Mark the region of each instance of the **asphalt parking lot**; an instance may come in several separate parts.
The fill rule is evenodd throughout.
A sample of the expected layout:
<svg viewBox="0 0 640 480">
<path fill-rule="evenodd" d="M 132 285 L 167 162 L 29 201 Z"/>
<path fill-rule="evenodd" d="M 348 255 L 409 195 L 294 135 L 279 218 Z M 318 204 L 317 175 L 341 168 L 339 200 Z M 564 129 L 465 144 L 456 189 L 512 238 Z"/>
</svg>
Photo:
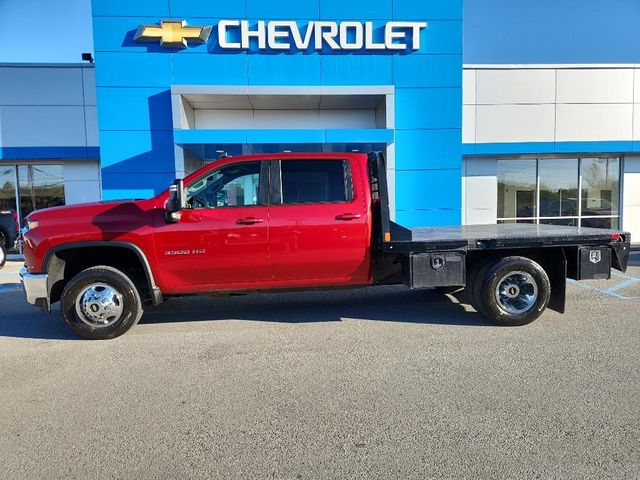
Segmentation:
<svg viewBox="0 0 640 480">
<path fill-rule="evenodd" d="M 49 317 L 26 305 L 7 268 L 0 292 L 0 465 L 2 478 L 362 478 L 586 478 L 640 478 L 640 254 L 634 253 L 628 274 L 605 281 L 568 286 L 568 312 L 564 315 L 549 312 L 529 326 L 514 328 L 493 327 L 454 296 L 392 288 L 217 298 L 197 297 L 173 300 L 147 313 L 140 325 L 119 339 L 97 343 L 73 337 L 57 312 Z"/>
</svg>

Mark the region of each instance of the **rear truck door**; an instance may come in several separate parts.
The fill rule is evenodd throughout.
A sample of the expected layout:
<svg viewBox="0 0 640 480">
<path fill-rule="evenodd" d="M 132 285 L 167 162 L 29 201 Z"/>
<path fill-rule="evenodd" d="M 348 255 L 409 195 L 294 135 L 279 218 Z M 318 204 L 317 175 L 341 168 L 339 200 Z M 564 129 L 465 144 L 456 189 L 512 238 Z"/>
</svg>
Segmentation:
<svg viewBox="0 0 640 480">
<path fill-rule="evenodd" d="M 270 242 L 270 256 L 276 282 L 294 285 L 320 285 L 365 284 L 369 277 L 370 238 L 369 195 L 365 187 L 362 168 L 356 156 L 317 158 L 303 156 L 299 158 L 290 157 L 272 162 L 271 173 Z"/>
<path fill-rule="evenodd" d="M 230 159 L 189 184 L 185 185 L 187 208 L 180 213 L 181 219 L 176 223 L 159 225 L 155 234 L 156 250 L 165 286 L 162 290 L 193 291 L 193 292 L 255 285 L 272 279 L 268 259 L 268 162 L 258 161 L 234 162 Z"/>
</svg>

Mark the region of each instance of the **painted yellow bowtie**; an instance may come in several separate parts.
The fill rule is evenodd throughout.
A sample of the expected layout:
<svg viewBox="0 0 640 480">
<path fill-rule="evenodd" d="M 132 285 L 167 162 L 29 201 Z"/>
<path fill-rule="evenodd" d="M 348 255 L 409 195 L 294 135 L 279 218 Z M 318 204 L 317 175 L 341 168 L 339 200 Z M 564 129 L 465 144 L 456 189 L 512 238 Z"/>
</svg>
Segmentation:
<svg viewBox="0 0 640 480">
<path fill-rule="evenodd" d="M 151 42 L 155 42 L 159 41 L 161 46 L 170 47 L 186 47 L 188 42 L 196 42 L 201 43 L 207 41 L 211 32 L 211 26 L 186 26 L 186 21 L 163 20 L 159 22 L 159 25 L 141 25 L 136 32 L 134 39 L 136 41 Z"/>
</svg>

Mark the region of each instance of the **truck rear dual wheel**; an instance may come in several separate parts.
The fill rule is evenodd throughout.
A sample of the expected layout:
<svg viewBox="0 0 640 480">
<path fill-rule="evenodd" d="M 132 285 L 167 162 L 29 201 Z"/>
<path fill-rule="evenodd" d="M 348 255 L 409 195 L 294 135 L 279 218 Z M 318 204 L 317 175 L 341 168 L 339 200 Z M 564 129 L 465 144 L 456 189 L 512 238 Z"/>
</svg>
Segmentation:
<svg viewBox="0 0 640 480">
<path fill-rule="evenodd" d="M 137 323 L 141 317 L 143 312 L 142 302 L 138 291 L 131 279 L 121 271 L 109 266 L 99 266 L 86 269 L 71 279 L 64 289 L 61 298 L 61 309 L 66 322 L 73 331 L 82 337 L 95 340 L 102 339 L 110 339 L 120 336 Z"/>
<path fill-rule="evenodd" d="M 533 260 L 523 257 L 514 256 L 503 258 L 492 264 L 488 263 L 481 267 L 473 280 L 471 296 L 472 305 L 481 313 L 498 324 L 508 326 L 521 326 L 532 322 L 540 316 L 546 308 L 550 298 L 551 288 L 549 279 L 543 268 Z"/>
</svg>

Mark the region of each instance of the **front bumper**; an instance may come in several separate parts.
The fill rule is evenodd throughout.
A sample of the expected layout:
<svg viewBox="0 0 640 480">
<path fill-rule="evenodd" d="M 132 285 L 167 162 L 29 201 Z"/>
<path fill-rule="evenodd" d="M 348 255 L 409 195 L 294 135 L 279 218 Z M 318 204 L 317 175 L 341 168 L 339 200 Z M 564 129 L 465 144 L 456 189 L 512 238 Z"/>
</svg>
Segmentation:
<svg viewBox="0 0 640 480">
<path fill-rule="evenodd" d="M 27 269 L 24 267 L 20 269 L 19 273 L 26 295 L 26 299 L 29 304 L 35 305 L 48 312 L 50 311 L 50 303 L 48 285 L 48 274 L 30 274 Z"/>
</svg>

